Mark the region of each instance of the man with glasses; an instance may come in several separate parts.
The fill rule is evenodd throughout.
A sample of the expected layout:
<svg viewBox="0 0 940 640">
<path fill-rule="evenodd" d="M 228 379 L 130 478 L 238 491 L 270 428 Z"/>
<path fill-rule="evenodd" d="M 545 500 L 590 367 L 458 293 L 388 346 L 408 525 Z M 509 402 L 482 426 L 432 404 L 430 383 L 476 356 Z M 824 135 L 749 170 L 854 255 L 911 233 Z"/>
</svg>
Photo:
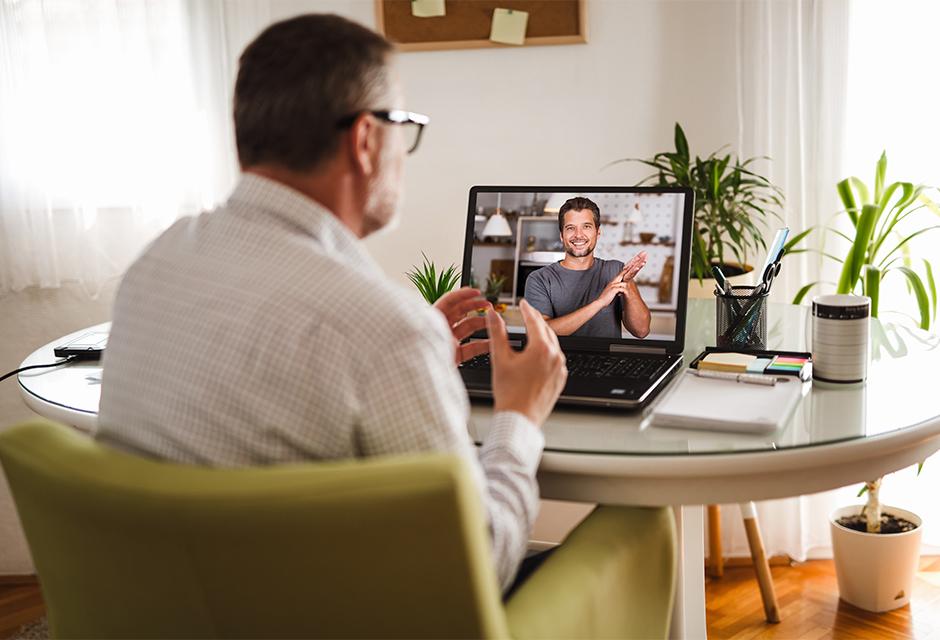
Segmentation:
<svg viewBox="0 0 940 640">
<path fill-rule="evenodd" d="M 464 288 L 443 297 L 432 309 L 415 292 L 388 281 L 359 240 L 389 225 L 399 206 L 404 156 L 416 149 L 428 117 L 402 110 L 403 100 L 391 66 L 392 47 L 383 37 L 337 16 L 306 15 L 269 26 L 243 53 L 235 89 L 234 117 L 237 148 L 243 175 L 226 203 L 215 210 L 180 220 L 158 238 L 128 270 L 117 293 L 108 348 L 104 356 L 98 439 L 129 451 L 188 463 L 234 466 L 445 450 L 462 456 L 471 468 L 488 516 L 497 571 L 504 589 L 511 583 L 524 552 L 539 502 L 535 474 L 544 441 L 540 429 L 565 383 L 566 371 L 557 339 L 535 309 L 523 303 L 530 343 L 524 352 L 512 351 L 500 316 L 467 317 L 468 312 L 487 305 L 477 290 Z M 467 433 L 469 404 L 455 364 L 489 349 L 493 364 L 494 424 L 479 453 Z M 461 340 L 486 327 L 490 340 L 461 344 Z"/>
</svg>

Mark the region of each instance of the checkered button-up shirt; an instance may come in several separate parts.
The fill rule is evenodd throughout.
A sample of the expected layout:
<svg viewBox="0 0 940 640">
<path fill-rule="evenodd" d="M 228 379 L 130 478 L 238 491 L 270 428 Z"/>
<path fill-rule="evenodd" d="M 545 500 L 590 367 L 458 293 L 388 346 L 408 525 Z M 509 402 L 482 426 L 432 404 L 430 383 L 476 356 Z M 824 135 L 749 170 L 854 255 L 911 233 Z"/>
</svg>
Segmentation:
<svg viewBox="0 0 940 640">
<path fill-rule="evenodd" d="M 478 452 L 467 432 L 469 401 L 454 363 L 454 343 L 445 319 L 414 292 L 389 281 L 350 232 L 327 210 L 286 186 L 246 173 L 226 204 L 216 210 L 176 221 L 127 271 L 116 298 L 108 347 L 104 355 L 98 438 L 119 448 L 175 461 L 220 466 L 247 466 L 316 459 L 331 459 L 428 451 L 456 453 L 469 463 L 488 516 L 497 571 L 504 589 L 511 581 L 524 552 L 539 501 L 535 474 L 544 441 L 539 429 L 517 412 L 496 413 L 492 430 Z"/>
</svg>

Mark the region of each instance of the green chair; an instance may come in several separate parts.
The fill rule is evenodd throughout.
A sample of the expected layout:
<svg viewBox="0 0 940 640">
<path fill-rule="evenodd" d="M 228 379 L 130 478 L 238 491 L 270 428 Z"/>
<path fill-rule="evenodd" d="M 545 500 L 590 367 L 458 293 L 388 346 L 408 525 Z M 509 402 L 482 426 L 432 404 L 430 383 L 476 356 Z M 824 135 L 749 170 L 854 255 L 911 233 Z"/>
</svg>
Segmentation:
<svg viewBox="0 0 940 640">
<path fill-rule="evenodd" d="M 68 427 L 36 421 L 0 433 L 0 455 L 36 565 L 53 637 L 233 637 L 484 637 L 513 638 L 666 637 L 675 581 L 674 523 L 669 509 L 598 507 L 504 605 L 491 562 L 487 528 L 467 469 L 453 456 L 435 455 L 221 470 L 154 461 L 111 450 Z"/>
</svg>

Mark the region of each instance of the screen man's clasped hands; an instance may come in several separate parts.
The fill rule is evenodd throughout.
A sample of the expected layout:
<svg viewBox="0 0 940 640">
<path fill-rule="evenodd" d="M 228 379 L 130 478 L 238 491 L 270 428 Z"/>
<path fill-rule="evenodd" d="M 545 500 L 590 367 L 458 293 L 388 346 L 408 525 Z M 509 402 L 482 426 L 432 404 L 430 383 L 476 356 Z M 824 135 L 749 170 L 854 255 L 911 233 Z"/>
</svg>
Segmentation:
<svg viewBox="0 0 940 640">
<path fill-rule="evenodd" d="M 621 294 L 626 295 L 628 288 L 628 284 L 633 281 L 638 273 L 645 265 L 647 261 L 647 252 L 641 251 L 625 264 L 622 270 L 612 279 L 608 283 L 597 299 L 606 305 L 610 304 L 616 296 Z"/>
</svg>

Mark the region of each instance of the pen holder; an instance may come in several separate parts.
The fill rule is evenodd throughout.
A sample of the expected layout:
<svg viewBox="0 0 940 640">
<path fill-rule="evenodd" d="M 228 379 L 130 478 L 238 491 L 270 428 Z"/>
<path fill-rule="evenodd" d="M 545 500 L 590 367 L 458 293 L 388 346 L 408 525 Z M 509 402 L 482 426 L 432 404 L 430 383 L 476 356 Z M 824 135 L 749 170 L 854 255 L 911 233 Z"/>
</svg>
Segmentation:
<svg viewBox="0 0 940 640">
<path fill-rule="evenodd" d="M 716 345 L 721 348 L 766 349 L 767 335 L 767 310 L 768 292 L 758 293 L 759 287 L 747 286 L 733 286 L 729 293 L 721 294 L 716 292 Z"/>
</svg>

